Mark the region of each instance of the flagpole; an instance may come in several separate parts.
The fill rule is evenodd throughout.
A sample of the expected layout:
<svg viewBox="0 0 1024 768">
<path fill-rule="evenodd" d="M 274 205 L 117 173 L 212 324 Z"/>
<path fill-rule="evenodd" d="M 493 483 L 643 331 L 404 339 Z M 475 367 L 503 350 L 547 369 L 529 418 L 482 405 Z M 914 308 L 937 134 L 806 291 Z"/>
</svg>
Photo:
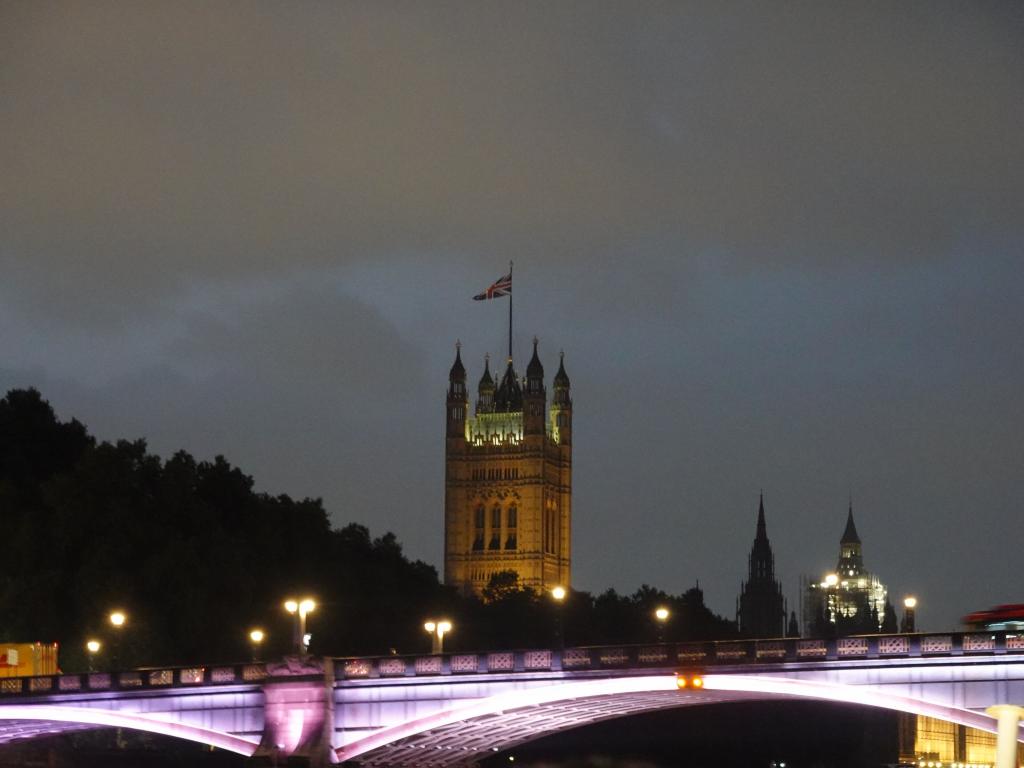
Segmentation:
<svg viewBox="0 0 1024 768">
<path fill-rule="evenodd" d="M 513 299 L 512 290 L 512 273 L 513 263 L 510 259 L 509 276 L 509 333 L 508 356 L 510 362 L 512 359 L 512 297 Z"/>
</svg>

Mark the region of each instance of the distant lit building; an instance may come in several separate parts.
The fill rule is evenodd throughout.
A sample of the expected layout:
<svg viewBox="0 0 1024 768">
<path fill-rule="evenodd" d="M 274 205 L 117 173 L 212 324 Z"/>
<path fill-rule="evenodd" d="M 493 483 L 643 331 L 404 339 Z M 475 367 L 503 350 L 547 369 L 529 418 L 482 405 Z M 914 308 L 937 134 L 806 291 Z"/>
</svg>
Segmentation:
<svg viewBox="0 0 1024 768">
<path fill-rule="evenodd" d="M 928 716 L 901 713 L 899 717 L 899 751 L 901 764 L 938 765 L 950 766 L 956 763 L 986 768 L 995 764 L 996 754 L 996 735 Z M 1018 744 L 1017 764 L 1024 764 L 1024 744 Z"/>
<path fill-rule="evenodd" d="M 748 580 L 743 583 L 737 603 L 737 622 L 741 636 L 753 638 L 768 638 L 783 637 L 785 629 L 786 608 L 780 582 L 775 578 L 773 553 L 767 535 L 762 493 L 759 504 L 756 533 L 748 561 Z"/>
<path fill-rule="evenodd" d="M 821 581 L 806 584 L 803 611 L 805 633 L 818 636 L 830 634 L 850 634 L 878 632 L 885 616 L 887 601 L 886 589 L 879 579 L 864 568 L 861 541 L 855 528 L 851 503 L 845 528 L 840 543 L 840 555 L 835 571 L 824 576 Z"/>
</svg>

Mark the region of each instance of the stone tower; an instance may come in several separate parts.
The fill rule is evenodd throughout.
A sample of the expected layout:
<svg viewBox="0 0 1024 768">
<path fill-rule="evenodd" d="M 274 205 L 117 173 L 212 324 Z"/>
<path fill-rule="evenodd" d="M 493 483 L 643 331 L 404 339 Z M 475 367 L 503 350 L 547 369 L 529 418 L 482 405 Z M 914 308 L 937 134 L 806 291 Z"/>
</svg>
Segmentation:
<svg viewBox="0 0 1024 768">
<path fill-rule="evenodd" d="M 759 504 L 756 533 L 748 562 L 748 580 L 743 584 L 738 602 L 738 623 L 740 632 L 744 637 L 759 638 L 784 637 L 786 611 L 780 583 L 774 577 L 774 557 L 767 535 L 762 493 Z"/>
<path fill-rule="evenodd" d="M 446 409 L 445 490 L 445 584 L 459 587 L 464 593 L 480 593 L 494 573 L 509 570 L 517 572 L 520 584 L 542 591 L 557 585 L 570 587 L 572 402 L 569 381 L 562 360 L 553 382 L 553 399 L 548 410 L 543 368 L 534 339 L 533 354 L 521 381 L 510 357 L 500 381 L 496 385 L 486 358 L 473 416 L 469 416 L 466 374 L 459 348 L 450 372 Z"/>
</svg>

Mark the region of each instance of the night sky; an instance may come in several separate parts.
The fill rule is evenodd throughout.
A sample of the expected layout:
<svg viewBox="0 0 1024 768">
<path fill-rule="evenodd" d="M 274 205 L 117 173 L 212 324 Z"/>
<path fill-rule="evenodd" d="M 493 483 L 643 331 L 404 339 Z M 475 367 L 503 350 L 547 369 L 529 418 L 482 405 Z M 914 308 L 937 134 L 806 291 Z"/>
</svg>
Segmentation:
<svg viewBox="0 0 1024 768">
<path fill-rule="evenodd" d="M 535 334 L 549 384 L 562 349 L 574 396 L 574 587 L 631 591 L 646 582 L 676 594 L 700 581 L 711 609 L 730 617 L 746 566 L 762 487 L 776 564 L 793 609 L 800 576 L 834 568 L 850 495 L 867 565 L 888 584 L 895 600 L 917 593 L 921 629 L 951 628 L 965 612 L 1001 602 L 1023 601 L 1024 381 L 1024 4 L 1009 3 L 538 3 L 125 2 L 0 2 L 0 389 L 37 386 L 64 418 L 77 417 L 101 438 L 142 437 L 162 456 L 183 448 L 205 459 L 223 453 L 270 493 L 321 496 L 334 521 L 396 532 L 409 554 L 440 566 L 442 556 L 444 391 L 458 338 L 473 392 L 487 352 L 500 361 L 506 346 L 507 300 L 470 301 L 515 261 L 516 361 L 522 373 Z"/>
</svg>

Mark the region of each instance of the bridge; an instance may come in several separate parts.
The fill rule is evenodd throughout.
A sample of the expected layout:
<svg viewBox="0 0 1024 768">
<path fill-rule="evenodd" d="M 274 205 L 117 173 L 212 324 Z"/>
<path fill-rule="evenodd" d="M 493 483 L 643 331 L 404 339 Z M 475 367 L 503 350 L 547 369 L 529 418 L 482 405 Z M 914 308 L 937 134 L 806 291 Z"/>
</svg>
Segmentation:
<svg viewBox="0 0 1024 768">
<path fill-rule="evenodd" d="M 0 679 L 0 743 L 87 728 L 120 727 L 192 740 L 251 757 L 258 763 L 314 766 L 351 761 L 362 766 L 464 766 L 536 738 L 583 725 L 653 710 L 741 701 L 806 699 L 841 702 L 931 716 L 998 734 L 997 768 L 1016 766 L 1016 741 L 1024 741 L 1019 723 L 1024 703 L 1024 636 L 1005 633 L 948 633 L 936 634 L 713 642 L 361 658 L 290 657 L 272 663 L 200 666 Z"/>
</svg>

